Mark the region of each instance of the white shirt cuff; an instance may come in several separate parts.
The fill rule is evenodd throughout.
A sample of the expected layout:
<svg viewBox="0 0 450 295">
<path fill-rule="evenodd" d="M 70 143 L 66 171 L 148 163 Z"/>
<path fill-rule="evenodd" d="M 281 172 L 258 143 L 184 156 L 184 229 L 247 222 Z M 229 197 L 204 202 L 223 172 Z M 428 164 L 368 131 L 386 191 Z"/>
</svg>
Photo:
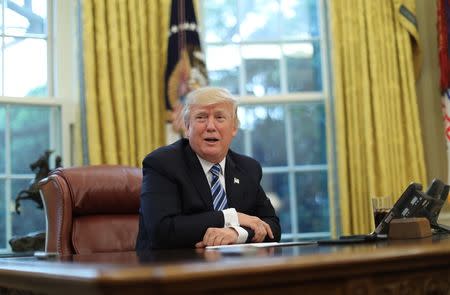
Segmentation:
<svg viewBox="0 0 450 295">
<path fill-rule="evenodd" d="M 238 216 L 236 211 L 235 208 L 230 208 L 222 210 L 224 217 L 224 227 L 229 227 L 240 226 L 238 219 Z"/>
<path fill-rule="evenodd" d="M 230 226 L 238 232 L 238 238 L 236 242 L 236 244 L 241 244 L 245 243 L 248 237 L 248 232 L 243 228 L 239 226 Z"/>
<path fill-rule="evenodd" d="M 222 210 L 222 211 L 224 215 L 224 227 L 231 227 L 236 230 L 238 234 L 238 238 L 236 242 L 236 244 L 241 244 L 246 242 L 248 235 L 248 233 L 244 228 L 240 227 L 239 221 L 238 220 L 238 216 L 236 211 L 235 208 L 229 208 Z"/>
</svg>

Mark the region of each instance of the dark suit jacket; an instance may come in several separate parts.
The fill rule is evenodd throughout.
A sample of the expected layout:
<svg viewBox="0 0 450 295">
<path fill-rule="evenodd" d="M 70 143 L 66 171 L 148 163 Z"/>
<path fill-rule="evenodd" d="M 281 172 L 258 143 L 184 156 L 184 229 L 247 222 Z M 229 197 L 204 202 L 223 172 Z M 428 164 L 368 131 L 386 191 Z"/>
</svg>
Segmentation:
<svg viewBox="0 0 450 295">
<path fill-rule="evenodd" d="M 224 227 L 224 219 L 222 211 L 214 211 L 210 187 L 199 160 L 191 148 L 187 139 L 182 139 L 172 144 L 158 149 L 146 156 L 143 162 L 143 179 L 141 195 L 139 231 L 136 244 L 136 250 L 144 250 L 154 248 L 169 248 L 194 247 L 196 243 L 202 240 L 208 227 Z M 279 221 L 270 202 L 260 184 L 262 173 L 261 167 L 256 160 L 236 153 L 229 150 L 227 157 L 225 171 L 225 177 L 228 206 L 239 212 L 259 217 L 270 225 L 274 235 L 274 240 L 267 237 L 266 241 L 279 241 L 281 233 Z M 249 242 L 255 233 L 250 228 L 245 228 L 249 233 Z"/>
</svg>

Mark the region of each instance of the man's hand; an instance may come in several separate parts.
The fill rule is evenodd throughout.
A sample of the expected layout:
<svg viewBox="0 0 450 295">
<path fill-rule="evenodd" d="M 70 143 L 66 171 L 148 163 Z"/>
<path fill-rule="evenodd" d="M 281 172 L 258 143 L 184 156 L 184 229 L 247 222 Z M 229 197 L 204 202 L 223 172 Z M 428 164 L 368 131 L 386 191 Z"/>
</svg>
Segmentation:
<svg viewBox="0 0 450 295">
<path fill-rule="evenodd" d="M 195 246 L 197 248 L 202 248 L 208 246 L 213 246 L 233 244 L 237 242 L 238 236 L 237 231 L 232 228 L 208 228 L 204 236 L 202 241 L 198 242 Z"/>
<path fill-rule="evenodd" d="M 238 212 L 237 214 L 239 223 L 241 226 L 245 226 L 251 228 L 255 233 L 254 238 L 253 236 L 252 242 L 263 242 L 267 234 L 272 240 L 274 237 L 272 231 L 269 225 L 258 217 L 253 216 Z"/>
</svg>

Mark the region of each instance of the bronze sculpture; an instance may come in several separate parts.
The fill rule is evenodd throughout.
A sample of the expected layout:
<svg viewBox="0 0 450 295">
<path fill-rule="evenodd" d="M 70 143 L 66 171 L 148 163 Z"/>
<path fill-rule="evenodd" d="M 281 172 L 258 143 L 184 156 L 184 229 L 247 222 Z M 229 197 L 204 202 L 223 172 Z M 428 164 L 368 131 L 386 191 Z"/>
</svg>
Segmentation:
<svg viewBox="0 0 450 295">
<path fill-rule="evenodd" d="M 17 214 L 20 214 L 20 201 L 29 199 L 37 203 L 37 208 L 42 209 L 43 207 L 43 203 L 39 191 L 38 183 L 41 180 L 48 176 L 48 175 L 51 170 L 49 166 L 49 158 L 53 151 L 47 149 L 44 154 L 39 157 L 38 160 L 30 164 L 30 168 L 35 174 L 35 178 L 30 182 L 30 186 L 26 189 L 20 191 L 16 197 L 15 202 L 15 210 Z M 62 160 L 60 156 L 56 156 L 55 161 L 55 169 L 62 166 L 61 165 Z"/>
</svg>

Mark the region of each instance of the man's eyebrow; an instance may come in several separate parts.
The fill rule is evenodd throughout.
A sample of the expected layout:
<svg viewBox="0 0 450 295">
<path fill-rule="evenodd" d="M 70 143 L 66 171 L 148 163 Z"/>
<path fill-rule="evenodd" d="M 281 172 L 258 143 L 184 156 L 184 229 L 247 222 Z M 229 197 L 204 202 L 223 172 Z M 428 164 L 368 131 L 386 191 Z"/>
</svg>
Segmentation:
<svg viewBox="0 0 450 295">
<path fill-rule="evenodd" d="M 218 109 L 217 110 L 216 109 L 214 113 L 216 114 L 219 113 L 229 113 L 228 110 L 224 109 Z"/>
<path fill-rule="evenodd" d="M 202 110 L 197 110 L 199 111 L 195 111 L 194 110 L 193 115 L 202 115 L 208 113 L 206 111 Z"/>
</svg>

